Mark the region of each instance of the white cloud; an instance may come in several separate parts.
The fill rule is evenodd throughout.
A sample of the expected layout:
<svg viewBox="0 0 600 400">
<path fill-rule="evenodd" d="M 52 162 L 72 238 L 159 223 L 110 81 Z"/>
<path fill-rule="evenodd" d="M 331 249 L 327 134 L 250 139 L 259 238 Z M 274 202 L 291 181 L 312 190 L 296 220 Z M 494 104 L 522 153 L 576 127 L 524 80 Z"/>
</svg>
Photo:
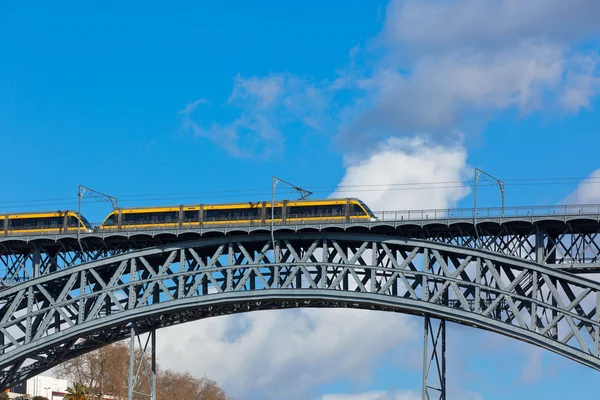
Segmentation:
<svg viewBox="0 0 600 400">
<path fill-rule="evenodd" d="M 470 172 L 466 165 L 467 153 L 463 146 L 445 147 L 436 145 L 429 140 L 417 138 L 409 139 L 392 138 L 373 150 L 371 155 L 363 160 L 349 158 L 345 175 L 332 197 L 358 197 L 374 210 L 441 209 L 452 207 L 469 193 L 470 189 L 462 183 Z M 430 182 L 443 182 L 432 186 Z"/>
<path fill-rule="evenodd" d="M 331 106 L 326 91 L 320 89 L 316 83 L 303 79 L 291 74 L 272 74 L 265 77 L 255 77 L 245 78 L 239 75 L 235 77 L 232 92 L 227 101 L 226 107 L 237 116 L 227 123 L 212 122 L 207 128 L 197 121 L 193 114 L 198 106 L 209 104 L 205 99 L 195 101 L 187 105 L 180 113 L 183 117 L 183 129 L 198 137 L 206 138 L 227 151 L 231 156 L 241 158 L 261 157 L 265 159 L 284 152 L 286 139 L 282 131 L 288 124 L 298 122 L 307 130 L 322 131 L 330 120 L 325 111 Z"/>
<path fill-rule="evenodd" d="M 206 129 L 196 122 L 192 116 L 198 105 L 207 103 L 200 99 L 189 104 L 179 113 L 183 115 L 183 129 L 190 132 L 195 136 L 208 139 L 218 146 L 226 150 L 231 156 L 240 158 L 267 157 L 275 153 L 280 153 L 284 147 L 284 138 L 274 120 L 269 116 L 259 112 L 244 114 L 229 124 L 221 124 L 214 122 Z M 257 102 L 258 108 L 263 100 Z"/>
<path fill-rule="evenodd" d="M 371 140 L 377 140 L 390 135 L 432 133 L 447 136 L 449 131 L 457 127 L 470 112 L 493 111 L 516 107 L 524 112 L 539 108 L 545 88 L 558 86 L 564 69 L 564 62 L 561 48 L 553 44 L 539 43 L 526 43 L 517 48 L 503 51 L 490 55 L 470 52 L 460 52 L 422 57 L 413 65 L 410 73 L 399 72 L 395 67 L 382 67 L 360 83 L 366 91 L 372 105 L 343 130 L 343 139 L 367 136 Z"/>
<path fill-rule="evenodd" d="M 422 396 L 421 392 L 413 391 L 395 391 L 391 390 L 389 391 L 372 391 L 356 394 L 327 394 L 322 396 L 320 400 L 421 400 Z M 446 397 L 450 400 L 481 400 L 483 399 L 481 395 L 477 393 L 466 391 L 459 391 L 456 393 L 446 393 Z"/>
<path fill-rule="evenodd" d="M 236 157 L 262 156 L 266 158 L 285 151 L 283 128 L 299 122 L 302 131 L 338 132 L 337 143 L 343 152 L 361 154 L 364 148 L 393 136 L 430 134 L 446 144 L 456 142 L 455 130 L 471 132 L 464 128 L 477 120 L 484 122 L 496 112 L 513 108 L 523 115 L 536 110 L 549 109 L 575 113 L 587 107 L 600 90 L 598 52 L 577 49 L 578 41 L 599 33 L 600 3 L 594 0 L 533 0 L 529 2 L 514 0 L 469 0 L 439 1 L 392 1 L 387 10 L 385 24 L 377 41 L 382 47 L 358 45 L 351 49 L 347 66 L 337 71 L 337 80 L 317 82 L 287 73 L 245 78 L 237 75 L 227 105 L 238 111 L 240 115 L 227 123 L 212 123 L 208 129 L 187 117 L 185 128 L 220 145 Z M 362 57 L 368 60 L 363 63 L 356 61 Z"/>
<path fill-rule="evenodd" d="M 600 33 L 600 3 L 594 0 L 534 0 L 525 2 L 516 0 L 469 0 L 441 1 L 393 1 L 387 9 L 385 25 L 374 46 L 363 56 L 375 58 L 365 63 L 369 68 L 355 67 L 354 57 L 349 67 L 343 70 L 333 87 L 362 90 L 362 95 L 344 114 L 337 142 L 345 152 L 360 152 L 369 143 L 378 142 L 391 136 L 431 134 L 439 141 L 454 144 L 456 137 L 448 133 L 458 129 L 472 135 L 474 122 L 483 123 L 498 111 L 516 110 L 522 115 L 541 110 L 577 113 L 581 108 L 589 108 L 590 100 L 600 92 L 600 77 L 597 50 L 579 50 L 578 41 Z"/>
<path fill-rule="evenodd" d="M 421 393 L 412 391 L 402 392 L 370 391 L 372 392 L 368 392 L 357 394 L 327 394 L 322 396 L 321 400 L 422 400 Z"/>
<path fill-rule="evenodd" d="M 544 350 L 538 347 L 527 345 L 523 349 L 526 356 L 526 364 L 521 371 L 519 381 L 526 384 L 531 383 L 538 381 L 543 377 L 544 371 L 543 364 L 543 360 Z"/>
<path fill-rule="evenodd" d="M 256 103 L 255 107 L 264 109 L 268 107 L 278 100 L 284 90 L 285 80 L 283 76 L 279 75 L 273 75 L 261 78 L 257 77 L 253 77 L 245 79 L 238 75 L 235 78 L 233 91 L 227 103 L 240 103 L 243 107 L 245 101 Z"/>
<path fill-rule="evenodd" d="M 188 370 L 197 376 L 207 375 L 216 380 L 240 400 L 257 398 L 276 399 L 282 398 L 303 400 L 316 393 L 317 386 L 345 377 L 353 377 L 354 381 L 366 383 L 376 360 L 383 354 L 414 340 L 421 340 L 418 321 L 406 315 L 358 310 L 339 309 L 329 310 L 299 309 L 280 311 L 264 311 L 225 317 L 218 317 L 161 330 L 158 340 L 159 357 L 161 364 L 180 371 Z"/>
<path fill-rule="evenodd" d="M 572 66 L 566 74 L 566 84 L 561 95 L 560 100 L 562 106 L 569 111 L 575 112 L 581 108 L 589 108 L 591 99 L 600 91 L 600 77 L 597 73 L 600 57 L 597 53 L 595 54 L 592 53 L 584 55 L 576 55 L 571 62 Z"/>
<path fill-rule="evenodd" d="M 526 37 L 541 37 L 559 41 L 574 41 L 598 32 L 597 22 L 600 18 L 600 4 L 595 0 L 459 0 L 452 1 L 436 0 L 425 2 L 414 0 L 392 0 L 388 6 L 384 31 L 385 39 L 390 42 L 418 48 L 422 51 L 431 51 L 450 46 L 479 46 L 484 47 L 509 45 Z"/>
<path fill-rule="evenodd" d="M 600 169 L 597 169 L 590 174 L 588 178 L 581 182 L 573 193 L 568 196 L 563 202 L 565 204 L 600 204 Z"/>
<path fill-rule="evenodd" d="M 593 53 L 573 53 L 566 44 L 541 40 L 527 39 L 512 46 L 482 51 L 470 49 L 450 49 L 445 51 L 424 54 L 413 60 L 381 61 L 374 70 L 358 75 L 346 75 L 341 78 L 345 87 L 359 87 L 363 93 L 361 100 L 349 108 L 341 125 L 337 142 L 346 152 L 359 151 L 370 143 L 377 142 L 390 136 L 431 134 L 444 143 L 455 143 L 457 138 L 449 132 L 471 126 L 474 119 L 486 120 L 493 113 L 504 110 L 517 110 L 521 116 L 535 111 L 546 110 L 576 113 L 582 108 L 589 107 L 590 100 L 600 92 L 600 78 L 598 72 L 598 55 Z M 387 54 L 391 59 L 403 53 L 393 49 Z"/>
</svg>

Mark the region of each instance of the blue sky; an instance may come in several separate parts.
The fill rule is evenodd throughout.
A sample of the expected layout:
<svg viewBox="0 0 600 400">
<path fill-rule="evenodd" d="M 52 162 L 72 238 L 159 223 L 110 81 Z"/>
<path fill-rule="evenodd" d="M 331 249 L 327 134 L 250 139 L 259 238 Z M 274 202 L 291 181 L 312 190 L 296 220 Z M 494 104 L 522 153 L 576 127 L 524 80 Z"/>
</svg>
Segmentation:
<svg viewBox="0 0 600 400">
<path fill-rule="evenodd" d="M 0 134 L 5 175 L 0 211 L 75 207 L 79 183 L 118 197 L 124 206 L 269 198 L 272 174 L 315 191 L 317 196 L 357 195 L 376 209 L 470 207 L 474 201 L 468 185 L 424 190 L 336 191 L 338 185 L 426 183 L 471 179 L 474 166 L 506 180 L 506 205 L 546 205 L 568 200 L 600 204 L 600 183 L 578 188 L 579 178 L 597 176 L 598 113 L 600 8 L 595 0 L 543 2 L 453 0 L 423 2 L 374 0 L 317 2 L 107 2 L 92 5 L 79 2 L 37 3 L 3 2 L 0 7 Z M 591 393 L 597 373 L 548 353 L 492 335 L 453 327 L 449 333 L 458 350 L 450 351 L 455 367 L 456 394 L 468 389 L 485 399 L 582 396 Z M 370 379 L 360 380 L 351 374 L 357 360 L 349 359 L 346 371 L 325 376 L 308 373 L 302 386 L 292 379 L 292 368 L 311 370 L 317 357 L 286 364 L 270 377 L 279 384 L 295 387 L 299 397 L 389 390 L 420 390 L 420 370 L 404 354 L 420 342 L 407 333 L 406 341 L 378 346 L 373 362 L 360 371 Z M 205 330 L 227 331 L 247 323 L 240 337 L 249 340 L 260 334 L 266 313 L 253 316 L 217 319 L 204 326 L 190 324 L 189 330 L 222 344 L 224 339 Z M 253 354 L 235 354 L 241 366 L 230 370 L 207 363 L 185 364 L 198 373 L 211 374 L 242 399 L 232 371 L 249 374 Z M 284 322 L 296 315 L 326 332 L 332 322 L 308 312 L 286 316 L 268 325 L 282 335 L 292 335 Z M 85 202 L 83 210 L 89 220 L 99 221 L 111 210 L 106 203 Z M 484 206 L 500 205 L 496 188 L 483 187 L 477 200 Z M 578 178 L 528 186 L 513 180 L 521 178 Z M 253 399 L 273 396 L 268 381 L 257 384 Z M 376 316 L 401 329 L 405 320 L 418 325 L 420 319 Z M 178 363 L 165 350 L 162 357 L 175 368 Z M 254 347 L 268 346 L 268 339 L 256 340 Z M 353 343 L 341 341 L 340 350 Z"/>
</svg>

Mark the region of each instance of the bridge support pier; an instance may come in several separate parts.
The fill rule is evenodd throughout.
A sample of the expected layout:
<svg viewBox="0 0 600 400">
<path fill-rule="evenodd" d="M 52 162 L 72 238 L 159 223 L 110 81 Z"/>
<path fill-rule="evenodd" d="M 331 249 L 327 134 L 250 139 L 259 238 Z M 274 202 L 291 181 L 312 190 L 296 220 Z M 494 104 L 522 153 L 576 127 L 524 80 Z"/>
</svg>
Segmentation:
<svg viewBox="0 0 600 400">
<path fill-rule="evenodd" d="M 424 325 L 423 373 L 422 390 L 422 400 L 446 400 L 446 328 L 446 321 L 442 319 L 438 320 L 431 317 L 425 314 Z"/>
<path fill-rule="evenodd" d="M 135 323 L 132 323 L 131 329 L 130 344 L 129 377 L 128 375 L 128 400 L 134 400 L 136 395 L 147 397 L 151 400 L 156 400 L 156 330 L 152 329 L 145 340 L 145 343 L 142 347 L 142 341 L 135 328 Z M 147 389 L 143 382 L 139 382 L 142 376 L 146 377 Z M 138 343 L 140 352 L 136 355 L 136 338 Z M 138 359 L 138 364 L 136 369 L 136 359 Z M 148 390 L 148 394 L 147 392 L 141 390 Z M 150 343 L 150 349 L 148 348 Z"/>
</svg>

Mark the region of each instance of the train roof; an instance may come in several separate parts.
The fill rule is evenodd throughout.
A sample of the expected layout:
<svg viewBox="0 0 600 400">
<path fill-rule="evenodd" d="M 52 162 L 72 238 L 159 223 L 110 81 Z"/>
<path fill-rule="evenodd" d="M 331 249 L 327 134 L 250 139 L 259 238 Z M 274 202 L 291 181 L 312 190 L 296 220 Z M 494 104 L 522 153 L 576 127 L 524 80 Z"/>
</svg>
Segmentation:
<svg viewBox="0 0 600 400">
<path fill-rule="evenodd" d="M 119 207 L 119 209 L 127 209 L 136 210 L 160 208 L 196 207 L 203 205 L 204 206 L 230 206 L 249 205 L 254 206 L 259 205 L 264 202 L 270 204 L 272 200 L 262 200 L 253 202 L 249 201 L 241 202 L 215 203 L 206 203 L 184 204 L 158 205 L 135 207 Z M 310 199 L 296 200 L 298 199 L 285 199 L 275 200 L 275 203 L 286 201 L 291 202 L 307 202 L 338 201 L 354 200 L 364 205 L 364 202 L 357 198 L 347 197 L 349 198 L 332 198 Z M 111 213 L 117 210 L 112 210 Z"/>
<path fill-rule="evenodd" d="M 73 213 L 77 215 L 78 215 L 78 212 L 73 210 L 47 210 L 43 211 L 28 211 L 10 212 L 0 213 L 0 216 L 15 215 L 34 215 L 43 214 L 60 213 L 64 214 L 65 213 Z"/>
</svg>

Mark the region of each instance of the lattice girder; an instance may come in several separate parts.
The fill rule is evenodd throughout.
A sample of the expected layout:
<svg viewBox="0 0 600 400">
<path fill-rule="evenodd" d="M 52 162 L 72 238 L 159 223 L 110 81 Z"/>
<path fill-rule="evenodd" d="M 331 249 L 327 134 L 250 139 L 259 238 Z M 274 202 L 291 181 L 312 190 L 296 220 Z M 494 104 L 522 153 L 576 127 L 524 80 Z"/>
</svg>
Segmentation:
<svg viewBox="0 0 600 400">
<path fill-rule="evenodd" d="M 380 221 L 363 223 L 299 225 L 289 225 L 275 226 L 275 232 L 294 232 L 300 236 L 308 231 L 359 233 L 383 234 L 392 237 L 403 237 L 427 240 L 471 248 L 480 248 L 559 268 L 568 269 L 572 272 L 600 272 L 600 215 L 595 218 L 572 219 L 567 220 L 519 218 L 500 221 L 492 219 L 478 220 L 477 229 L 465 221 L 423 221 L 419 224 L 399 221 Z M 245 234 L 249 236 L 268 233 L 268 226 L 232 226 L 197 229 L 160 229 L 156 230 L 82 234 L 79 242 L 75 234 L 13 237 L 0 237 L 0 283 L 7 286 L 47 273 L 101 258 L 165 244 L 217 236 Z"/>
<path fill-rule="evenodd" d="M 0 292 L 0 384 L 2 388 L 48 369 L 73 356 L 128 336 L 134 320 L 138 333 L 203 317 L 255 310 L 295 307 L 347 307 L 385 310 L 432 316 L 493 331 L 537 345 L 599 370 L 600 285 L 593 281 L 517 258 L 486 251 L 426 241 L 360 234 L 328 233 L 278 234 L 275 241 L 276 259 L 270 235 L 227 237 L 182 242 L 119 254 L 57 270 L 25 281 Z"/>
</svg>

